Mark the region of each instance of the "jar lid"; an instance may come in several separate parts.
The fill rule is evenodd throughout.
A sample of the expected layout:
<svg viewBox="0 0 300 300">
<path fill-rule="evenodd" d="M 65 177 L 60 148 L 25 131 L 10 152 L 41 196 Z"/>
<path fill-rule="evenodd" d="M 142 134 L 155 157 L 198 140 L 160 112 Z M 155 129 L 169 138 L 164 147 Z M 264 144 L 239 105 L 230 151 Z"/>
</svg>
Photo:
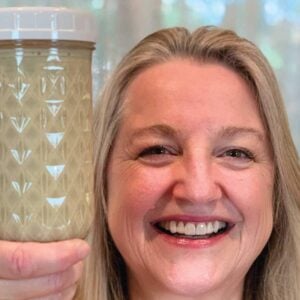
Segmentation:
<svg viewBox="0 0 300 300">
<path fill-rule="evenodd" d="M 62 7 L 2 7 L 0 10 L 0 40 L 30 40 L 66 40 L 81 41 L 96 42 L 96 30 L 95 21 L 91 13 L 87 11 Z"/>
</svg>

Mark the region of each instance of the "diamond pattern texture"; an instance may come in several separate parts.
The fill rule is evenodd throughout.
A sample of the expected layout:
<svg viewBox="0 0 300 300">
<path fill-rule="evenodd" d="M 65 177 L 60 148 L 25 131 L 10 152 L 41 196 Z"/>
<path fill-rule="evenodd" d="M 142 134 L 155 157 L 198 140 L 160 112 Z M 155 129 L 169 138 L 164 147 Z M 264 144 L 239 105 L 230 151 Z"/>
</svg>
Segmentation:
<svg viewBox="0 0 300 300">
<path fill-rule="evenodd" d="M 26 241 L 53 241 L 86 236 L 91 222 L 93 197 L 92 152 L 91 129 L 91 50 L 87 49 L 29 48 L 21 47 L 17 49 L 0 49 L 0 198 L 0 239 Z"/>
</svg>

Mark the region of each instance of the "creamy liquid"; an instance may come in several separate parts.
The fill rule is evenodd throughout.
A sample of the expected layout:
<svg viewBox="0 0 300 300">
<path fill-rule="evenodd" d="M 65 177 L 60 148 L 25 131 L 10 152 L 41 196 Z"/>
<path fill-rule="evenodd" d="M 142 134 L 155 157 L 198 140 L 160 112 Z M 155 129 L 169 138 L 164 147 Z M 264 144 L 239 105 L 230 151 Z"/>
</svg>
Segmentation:
<svg viewBox="0 0 300 300">
<path fill-rule="evenodd" d="M 29 48 L 5 49 L 0 49 L 0 198 L 0 239 L 26 241 L 51 241 L 67 239 L 77 237 L 82 238 L 86 236 L 91 220 L 93 180 L 92 169 L 91 111 L 91 49 L 87 49 Z"/>
</svg>

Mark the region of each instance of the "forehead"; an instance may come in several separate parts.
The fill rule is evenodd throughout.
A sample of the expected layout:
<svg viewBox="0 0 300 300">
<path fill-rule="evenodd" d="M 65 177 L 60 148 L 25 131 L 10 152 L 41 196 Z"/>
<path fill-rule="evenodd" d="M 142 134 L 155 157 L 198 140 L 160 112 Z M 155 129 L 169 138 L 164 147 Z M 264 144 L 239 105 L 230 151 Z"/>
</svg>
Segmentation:
<svg viewBox="0 0 300 300">
<path fill-rule="evenodd" d="M 124 117 L 129 116 L 133 119 L 150 118 L 152 122 L 156 119 L 172 117 L 180 115 L 187 115 L 201 117 L 206 119 L 223 118 L 225 122 L 233 119 L 242 123 L 255 120 L 259 123 L 261 122 L 257 105 L 256 100 L 249 86 L 241 76 L 232 70 L 225 66 L 217 63 L 203 63 L 185 59 L 175 59 L 171 61 L 153 66 L 141 72 L 130 84 L 127 89 L 124 101 Z"/>
<path fill-rule="evenodd" d="M 138 85 L 140 81 L 146 81 L 150 80 L 151 85 L 156 84 L 167 78 L 169 82 L 176 82 L 177 84 L 184 79 L 187 79 L 184 81 L 190 81 L 194 82 L 197 80 L 201 80 L 202 83 L 209 83 L 214 84 L 210 80 L 210 75 L 213 74 L 217 81 L 220 78 L 224 78 L 224 76 L 233 83 L 241 83 L 246 86 L 248 86 L 246 82 L 238 72 L 234 70 L 229 66 L 226 65 L 221 62 L 213 61 L 206 61 L 208 62 L 187 58 L 174 58 L 170 60 L 162 63 L 156 64 L 145 69 L 140 72 L 134 79 L 128 87 Z M 207 75 L 209 76 L 202 76 Z"/>
</svg>

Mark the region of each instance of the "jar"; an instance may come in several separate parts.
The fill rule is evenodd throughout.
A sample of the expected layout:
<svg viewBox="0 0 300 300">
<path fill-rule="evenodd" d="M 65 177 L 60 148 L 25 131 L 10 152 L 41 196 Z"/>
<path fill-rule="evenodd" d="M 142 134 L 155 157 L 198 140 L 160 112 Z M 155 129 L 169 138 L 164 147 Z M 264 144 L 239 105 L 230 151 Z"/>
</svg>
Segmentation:
<svg viewBox="0 0 300 300">
<path fill-rule="evenodd" d="M 91 127 L 92 117 L 91 60 L 95 42 L 95 28 L 93 20 L 87 12 L 65 8 L 43 7 L 0 8 L 0 198 L 0 239 L 23 241 L 38 241 L 43 242 L 85 237 L 92 221 L 93 199 L 93 174 L 92 159 L 93 153 Z"/>
</svg>

